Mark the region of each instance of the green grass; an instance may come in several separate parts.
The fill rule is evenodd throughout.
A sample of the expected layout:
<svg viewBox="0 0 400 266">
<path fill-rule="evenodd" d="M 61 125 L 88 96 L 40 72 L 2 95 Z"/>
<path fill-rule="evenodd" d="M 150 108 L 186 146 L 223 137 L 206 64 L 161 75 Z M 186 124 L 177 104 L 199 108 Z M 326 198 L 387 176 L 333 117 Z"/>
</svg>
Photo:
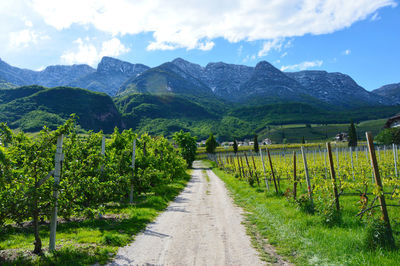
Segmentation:
<svg viewBox="0 0 400 266">
<path fill-rule="evenodd" d="M 135 235 L 145 228 L 147 224 L 155 219 L 159 213 L 167 207 L 169 202 L 175 198 L 185 186 L 189 179 L 189 175 L 184 179 L 179 179 L 170 184 L 166 184 L 157 189 L 157 194 L 151 193 L 138 197 L 134 205 L 124 204 L 110 204 L 106 206 L 106 210 L 103 219 L 89 219 L 70 222 L 60 223 L 57 228 L 57 242 L 56 240 L 57 251 L 53 253 L 46 252 L 49 242 L 49 225 L 44 225 L 40 227 L 43 246 L 45 249 L 45 255 L 41 257 L 33 256 L 30 251 L 33 250 L 33 244 L 34 240 L 32 227 L 18 228 L 7 226 L 0 231 L 0 265 L 88 265 L 96 263 L 104 264 L 115 254 L 119 247 L 124 246 L 133 241 Z M 7 254 L 13 254 L 12 260 Z"/>
<path fill-rule="evenodd" d="M 391 251 L 382 249 L 371 251 L 366 248 L 364 239 L 366 231 L 366 227 L 364 222 L 355 217 L 358 210 L 357 203 L 359 197 L 341 197 L 342 222 L 335 226 L 329 227 L 324 224 L 322 217 L 318 214 L 311 215 L 299 210 L 294 203 L 282 196 L 276 196 L 271 192 L 266 192 L 261 188 L 252 188 L 245 181 L 241 181 L 219 169 L 215 168 L 213 170 L 226 184 L 236 203 L 246 211 L 248 231 L 255 230 L 272 245 L 276 247 L 277 252 L 285 258 L 299 265 L 398 265 L 400 258 L 400 250 Z M 388 213 L 392 219 L 392 224 L 397 246 L 400 247 L 400 229 L 398 209 L 391 208 Z M 305 190 L 304 184 L 301 190 Z M 268 257 L 267 253 L 262 256 Z"/>
</svg>

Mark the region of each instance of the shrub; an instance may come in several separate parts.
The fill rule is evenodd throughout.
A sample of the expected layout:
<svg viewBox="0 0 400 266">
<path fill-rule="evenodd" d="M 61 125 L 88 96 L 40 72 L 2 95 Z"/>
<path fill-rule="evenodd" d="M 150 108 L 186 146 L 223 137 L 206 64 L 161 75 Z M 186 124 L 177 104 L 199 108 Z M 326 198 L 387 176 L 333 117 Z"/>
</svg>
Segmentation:
<svg viewBox="0 0 400 266">
<path fill-rule="evenodd" d="M 296 202 L 298 206 L 299 209 L 304 212 L 312 214 L 315 212 L 314 206 L 308 195 L 309 194 L 302 194 L 301 196 L 297 198 Z"/>
<path fill-rule="evenodd" d="M 367 249 L 374 250 L 377 248 L 381 247 L 382 248 L 391 249 L 395 247 L 394 240 L 390 231 L 388 230 L 384 221 L 374 218 L 376 219 L 370 219 L 367 225 L 364 242 L 366 246 Z"/>
</svg>

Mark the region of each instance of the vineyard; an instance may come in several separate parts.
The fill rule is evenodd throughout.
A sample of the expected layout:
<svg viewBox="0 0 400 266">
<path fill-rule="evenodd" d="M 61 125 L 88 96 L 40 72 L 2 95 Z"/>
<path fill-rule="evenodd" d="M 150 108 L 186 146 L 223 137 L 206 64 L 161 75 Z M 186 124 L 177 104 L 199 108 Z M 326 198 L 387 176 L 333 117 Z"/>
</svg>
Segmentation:
<svg viewBox="0 0 400 266">
<path fill-rule="evenodd" d="M 50 250 L 54 250 L 57 218 L 66 221 L 100 218 L 106 214 L 108 209 L 130 203 L 134 204 L 147 195 L 161 195 L 160 201 L 153 204 L 161 205 L 171 199 L 164 190 L 168 184 L 173 184 L 187 177 L 186 170 L 186 162 L 168 140 L 162 137 L 153 138 L 146 134 L 139 136 L 127 129 L 120 133 L 117 128 L 109 137 L 105 138 L 102 132 L 91 132 L 85 136 L 77 135 L 73 117 L 53 132 L 45 128 L 36 137 L 29 137 L 22 132 L 14 133 L 4 123 L 0 126 L 0 221 L 1 229 L 0 242 L 12 239 L 12 232 L 16 232 L 28 222 L 32 221 L 35 254 L 42 254 L 43 224 L 50 220 Z M 46 225 L 46 239 L 48 236 L 48 230 Z"/>
<path fill-rule="evenodd" d="M 368 250 L 374 250 L 382 248 L 392 249 L 398 242 L 400 215 L 397 207 L 400 207 L 399 147 L 395 145 L 374 147 L 371 135 L 369 145 L 352 148 L 340 146 L 333 147 L 329 144 L 317 146 L 270 150 L 266 149 L 261 150 L 257 153 L 250 151 L 238 153 L 219 153 L 208 156 L 217 164 L 219 168 L 233 176 L 239 181 L 248 183 L 251 187 L 255 187 L 257 192 L 264 192 L 266 196 L 265 203 L 266 207 L 278 198 L 286 198 L 288 202 L 302 212 L 319 218 L 327 228 L 345 226 L 346 223 L 358 224 L 366 228 L 366 238 L 364 242 Z M 288 212 L 282 210 L 283 214 Z"/>
</svg>

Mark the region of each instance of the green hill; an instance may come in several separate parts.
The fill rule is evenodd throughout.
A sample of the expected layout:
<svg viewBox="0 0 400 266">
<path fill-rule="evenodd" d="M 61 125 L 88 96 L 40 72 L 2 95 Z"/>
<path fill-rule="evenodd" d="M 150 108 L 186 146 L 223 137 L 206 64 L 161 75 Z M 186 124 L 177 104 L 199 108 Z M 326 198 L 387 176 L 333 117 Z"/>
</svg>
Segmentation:
<svg viewBox="0 0 400 266">
<path fill-rule="evenodd" d="M 18 128 L 31 132 L 39 131 L 44 125 L 54 128 L 61 124 L 73 113 L 78 115 L 77 123 L 85 130 L 102 130 L 110 133 L 116 125 L 121 128 L 132 128 L 139 133 L 147 132 L 153 135 L 160 135 L 169 136 L 173 133 L 180 130 L 189 131 L 200 139 L 205 139 L 212 131 L 220 141 L 250 138 L 256 133 L 262 138 L 269 137 L 275 142 L 281 142 L 285 139 L 289 142 L 300 142 L 303 136 L 309 141 L 313 141 L 331 138 L 341 131 L 346 131 L 348 123 L 352 119 L 356 122 L 379 119 L 389 117 L 396 113 L 400 112 L 400 106 L 375 106 L 346 110 L 340 110 L 308 104 L 291 102 L 259 105 L 236 105 L 202 95 L 193 95 L 174 93 L 129 93 L 113 98 L 103 93 L 92 92 L 84 89 L 65 87 L 47 88 L 39 86 L 27 86 L 19 88 L 0 90 L 0 122 L 6 122 L 13 128 Z M 378 123 L 373 122 L 360 127 L 360 132 L 366 128 L 375 132 L 380 130 L 382 120 Z"/>
<path fill-rule="evenodd" d="M 37 86 L 31 86 L 8 90 L 4 90 L 0 91 L 0 121 L 7 122 L 12 128 L 20 128 L 27 131 L 36 131 L 43 127 L 43 125 L 53 128 L 60 124 L 74 112 L 78 117 L 77 121 L 81 127 L 87 130 L 103 130 L 106 132 L 111 132 L 115 126 L 121 126 L 121 116 L 111 98 L 107 95 L 103 93 L 96 93 L 84 89 L 64 87 L 48 88 Z"/>
</svg>

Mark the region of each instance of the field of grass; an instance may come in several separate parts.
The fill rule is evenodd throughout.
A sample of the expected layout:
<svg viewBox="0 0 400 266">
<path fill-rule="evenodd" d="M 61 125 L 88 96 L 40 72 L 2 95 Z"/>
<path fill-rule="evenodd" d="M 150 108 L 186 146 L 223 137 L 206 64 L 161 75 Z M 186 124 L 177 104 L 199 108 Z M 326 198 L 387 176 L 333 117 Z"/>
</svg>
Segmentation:
<svg viewBox="0 0 400 266">
<path fill-rule="evenodd" d="M 0 232 L 0 265 L 91 265 L 97 262 L 101 264 L 105 263 L 115 254 L 119 247 L 124 246 L 130 243 L 135 235 L 145 228 L 147 224 L 155 219 L 159 213 L 167 207 L 170 201 L 174 199 L 185 186 L 189 179 L 189 175 L 184 179 L 175 181 L 157 188 L 157 193 L 150 193 L 139 197 L 133 205 L 123 204 L 110 204 L 105 206 L 105 212 L 101 218 L 97 217 L 92 219 L 88 219 L 77 217 L 71 221 L 64 221 L 58 224 L 57 231 L 56 252 L 50 254 L 47 248 L 44 255 L 40 257 L 32 254 L 34 238 L 33 235 L 33 227 L 29 224 L 24 224 L 23 226 L 11 225 L 2 226 Z M 41 237 L 44 247 L 48 248 L 49 236 L 49 225 L 46 223 L 41 226 Z"/>
<path fill-rule="evenodd" d="M 282 195 L 277 195 L 272 191 L 266 191 L 263 181 L 260 187 L 252 187 L 244 180 L 240 180 L 232 175 L 218 168 L 213 168 L 214 172 L 225 182 L 236 203 L 245 210 L 247 222 L 250 231 L 254 230 L 276 248 L 277 252 L 285 258 L 298 265 L 398 265 L 400 258 L 400 253 L 398 249 L 387 249 L 381 248 L 373 249 L 367 248 L 366 242 L 368 216 L 361 220 L 355 215 L 359 212 L 359 196 L 340 197 L 341 209 L 341 222 L 330 226 L 326 224 L 324 217 L 317 213 L 312 214 L 302 211 L 293 200 Z M 389 215 L 392 221 L 392 227 L 397 248 L 400 246 L 400 214 L 396 208 L 389 208 Z M 304 181 L 298 189 L 300 194 L 306 192 Z M 283 192 L 290 186 L 282 180 L 281 186 Z M 388 204 L 398 204 L 398 200 L 388 200 Z M 265 257 L 269 255 L 261 254 Z"/>
</svg>

